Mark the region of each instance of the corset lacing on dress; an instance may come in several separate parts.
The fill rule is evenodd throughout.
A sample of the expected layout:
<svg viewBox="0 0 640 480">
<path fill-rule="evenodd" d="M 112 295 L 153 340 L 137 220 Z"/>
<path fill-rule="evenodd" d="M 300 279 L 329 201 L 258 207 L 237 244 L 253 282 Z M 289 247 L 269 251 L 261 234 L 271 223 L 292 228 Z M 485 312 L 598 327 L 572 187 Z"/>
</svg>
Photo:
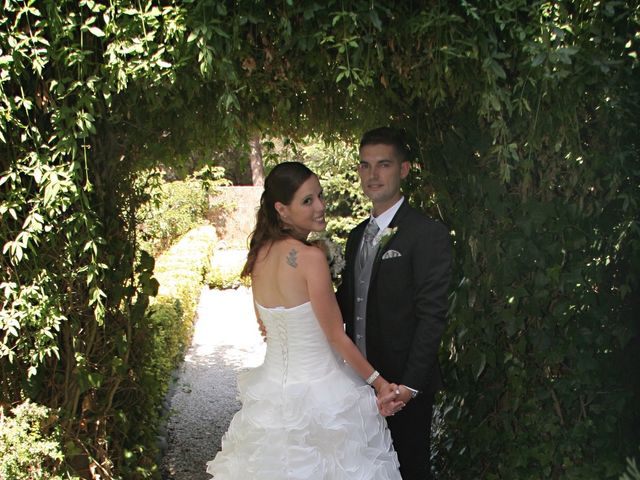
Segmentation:
<svg viewBox="0 0 640 480">
<path fill-rule="evenodd" d="M 279 338 L 279 343 L 281 352 L 282 360 L 282 385 L 283 387 L 287 384 L 288 366 L 288 339 L 287 324 L 284 320 L 282 314 L 277 315 L 278 319 L 276 330 Z"/>
</svg>

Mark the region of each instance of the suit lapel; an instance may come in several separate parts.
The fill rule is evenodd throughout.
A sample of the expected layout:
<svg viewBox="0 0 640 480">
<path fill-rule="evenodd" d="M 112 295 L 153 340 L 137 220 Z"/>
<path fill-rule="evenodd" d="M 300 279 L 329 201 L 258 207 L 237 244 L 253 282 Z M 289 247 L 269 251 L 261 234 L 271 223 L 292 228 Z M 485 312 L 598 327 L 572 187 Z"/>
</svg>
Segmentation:
<svg viewBox="0 0 640 480">
<path fill-rule="evenodd" d="M 349 293 L 350 297 L 353 297 L 356 279 L 356 264 L 358 257 L 359 249 L 365 229 L 369 219 L 366 220 L 357 225 L 352 232 L 352 241 L 349 246 L 349 251 L 344 253 L 349 262 L 350 282 L 351 287 Z"/>
<path fill-rule="evenodd" d="M 353 233 L 352 242 L 350 246 L 350 252 L 344 252 L 349 256 L 351 267 L 355 267 L 355 262 L 356 264 L 359 249 L 366 226 L 368 219 L 361 223 L 354 228 Z"/>
<path fill-rule="evenodd" d="M 390 238 L 388 242 L 377 250 L 372 269 L 370 283 L 370 287 L 374 282 L 384 253 L 389 250 L 394 241 L 397 232 Z M 398 226 L 401 222 L 403 218 L 409 210 L 409 206 L 406 199 L 405 199 L 391 221 L 388 228 L 393 228 Z M 363 236 L 361 232 L 360 237 Z"/>
</svg>

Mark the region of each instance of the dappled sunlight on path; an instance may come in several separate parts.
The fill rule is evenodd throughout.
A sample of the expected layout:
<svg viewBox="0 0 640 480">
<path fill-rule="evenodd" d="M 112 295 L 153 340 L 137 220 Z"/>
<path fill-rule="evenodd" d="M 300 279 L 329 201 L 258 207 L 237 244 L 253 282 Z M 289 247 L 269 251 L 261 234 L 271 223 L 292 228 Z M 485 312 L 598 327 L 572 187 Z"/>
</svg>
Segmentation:
<svg viewBox="0 0 640 480">
<path fill-rule="evenodd" d="M 264 356 L 264 343 L 259 334 L 258 327 L 252 305 L 252 298 L 250 290 L 246 288 L 241 288 L 236 290 L 218 291 L 205 291 L 201 298 L 198 310 L 199 319 L 196 325 L 191 349 L 185 358 L 185 362 L 197 361 L 200 357 L 210 355 L 217 350 L 223 350 L 223 356 L 227 365 L 237 367 L 254 367 L 261 363 Z"/>
<path fill-rule="evenodd" d="M 236 379 L 239 371 L 262 364 L 265 346 L 259 333 L 253 308 L 250 290 L 246 288 L 222 291 L 203 289 L 198 309 L 198 316 L 192 343 L 178 372 L 176 382 L 168 401 L 170 412 L 166 430 L 166 451 L 162 461 L 163 480 L 205 480 L 211 477 L 205 473 L 205 463 L 214 457 L 220 446 L 220 441 L 233 415 L 240 407 L 237 397 Z"/>
</svg>

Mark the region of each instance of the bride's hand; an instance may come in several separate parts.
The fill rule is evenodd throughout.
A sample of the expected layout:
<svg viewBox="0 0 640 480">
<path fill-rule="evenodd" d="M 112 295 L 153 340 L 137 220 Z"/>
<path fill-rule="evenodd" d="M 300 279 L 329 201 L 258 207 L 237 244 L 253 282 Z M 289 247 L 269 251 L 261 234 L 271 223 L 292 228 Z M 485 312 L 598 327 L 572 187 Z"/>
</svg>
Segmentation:
<svg viewBox="0 0 640 480">
<path fill-rule="evenodd" d="M 259 330 L 264 342 L 266 342 L 267 338 L 267 333 L 266 328 L 264 324 L 261 319 L 258 319 Z"/>
</svg>

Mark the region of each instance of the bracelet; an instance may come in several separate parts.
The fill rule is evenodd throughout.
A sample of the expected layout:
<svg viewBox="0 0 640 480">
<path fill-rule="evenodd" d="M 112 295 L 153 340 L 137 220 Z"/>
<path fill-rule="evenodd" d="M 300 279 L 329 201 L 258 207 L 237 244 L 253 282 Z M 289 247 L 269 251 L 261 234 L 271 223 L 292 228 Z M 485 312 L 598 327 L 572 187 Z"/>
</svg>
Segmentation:
<svg viewBox="0 0 640 480">
<path fill-rule="evenodd" d="M 380 375 L 380 374 L 377 370 L 373 370 L 375 371 L 366 379 L 366 383 L 369 385 L 373 385 L 372 384 Z"/>
</svg>

